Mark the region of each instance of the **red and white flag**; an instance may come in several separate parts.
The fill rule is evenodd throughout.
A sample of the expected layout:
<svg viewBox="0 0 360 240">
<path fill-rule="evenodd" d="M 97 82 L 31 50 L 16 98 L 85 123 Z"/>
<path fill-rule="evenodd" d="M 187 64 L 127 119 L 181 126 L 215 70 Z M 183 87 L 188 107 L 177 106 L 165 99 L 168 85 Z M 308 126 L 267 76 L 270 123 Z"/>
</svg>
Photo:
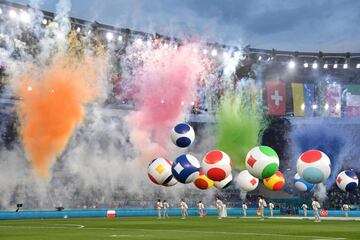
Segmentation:
<svg viewBox="0 0 360 240">
<path fill-rule="evenodd" d="M 286 87 L 284 82 L 278 81 L 267 81 L 266 83 L 267 95 L 267 99 L 268 111 L 270 115 L 285 115 L 286 111 Z"/>
</svg>

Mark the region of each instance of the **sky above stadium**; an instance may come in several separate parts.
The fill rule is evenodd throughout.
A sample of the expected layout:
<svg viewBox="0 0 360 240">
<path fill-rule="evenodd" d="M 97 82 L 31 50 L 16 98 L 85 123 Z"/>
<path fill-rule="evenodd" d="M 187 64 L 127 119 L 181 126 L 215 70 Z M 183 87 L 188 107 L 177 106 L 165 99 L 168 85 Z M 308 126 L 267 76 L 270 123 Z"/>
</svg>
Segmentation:
<svg viewBox="0 0 360 240">
<path fill-rule="evenodd" d="M 277 0 L 259 0 L 253 1 L 245 0 L 166 0 L 72 0 L 70 16 L 88 20 L 150 33 L 157 32 L 161 34 L 183 38 L 194 36 L 202 40 L 240 46 L 251 45 L 251 47 L 284 50 L 339 52 L 360 52 L 360 1 L 350 0 L 289 0 L 285 1 Z M 12 0 L 19 3 L 28 4 L 52 12 L 56 11 L 57 0 Z"/>
</svg>

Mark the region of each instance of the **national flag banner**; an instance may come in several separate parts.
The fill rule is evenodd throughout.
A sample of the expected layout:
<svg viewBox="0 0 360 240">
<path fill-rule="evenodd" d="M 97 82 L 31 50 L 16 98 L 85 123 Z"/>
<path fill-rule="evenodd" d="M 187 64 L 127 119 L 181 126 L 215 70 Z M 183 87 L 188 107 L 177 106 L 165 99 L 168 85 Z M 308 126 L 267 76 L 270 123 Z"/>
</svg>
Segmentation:
<svg viewBox="0 0 360 240">
<path fill-rule="evenodd" d="M 346 96 L 345 94 L 346 100 L 346 116 L 351 116 L 349 117 L 356 116 L 360 116 L 360 84 L 351 84 L 345 86 L 345 90 Z"/>
<path fill-rule="evenodd" d="M 266 81 L 265 86 L 266 84 L 267 95 L 267 99 L 268 113 L 271 115 L 279 115 L 277 116 L 285 115 L 286 111 L 286 87 L 284 82 L 278 81 Z"/>
<path fill-rule="evenodd" d="M 312 109 L 312 105 L 314 101 L 314 99 L 315 85 L 311 83 L 304 83 L 306 84 L 298 83 L 292 83 L 293 106 L 293 111 L 295 116 L 312 116 L 313 112 Z"/>
<path fill-rule="evenodd" d="M 328 116 L 333 117 L 341 117 L 341 85 L 337 83 L 330 83 L 332 84 L 328 84 L 326 88 L 326 97 L 325 110 L 329 111 L 328 112 Z"/>
</svg>

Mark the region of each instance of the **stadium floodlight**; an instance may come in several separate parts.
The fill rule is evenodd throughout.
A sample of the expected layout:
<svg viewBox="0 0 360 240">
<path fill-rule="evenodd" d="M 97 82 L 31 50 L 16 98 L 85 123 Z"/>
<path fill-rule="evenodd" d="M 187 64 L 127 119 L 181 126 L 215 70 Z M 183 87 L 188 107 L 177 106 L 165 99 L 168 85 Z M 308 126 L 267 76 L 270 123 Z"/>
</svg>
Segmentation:
<svg viewBox="0 0 360 240">
<path fill-rule="evenodd" d="M 196 53 L 198 52 L 198 49 L 197 48 L 193 48 L 193 52 Z"/>
<path fill-rule="evenodd" d="M 317 69 L 318 67 L 318 63 L 316 62 L 315 61 L 312 65 L 313 70 L 314 69 Z"/>
<path fill-rule="evenodd" d="M 0 16 L 3 12 L 3 11 L 1 7 L 0 10 Z"/>
<path fill-rule="evenodd" d="M 45 25 L 48 23 L 47 19 L 44 18 L 42 21 L 42 24 Z"/>
<path fill-rule="evenodd" d="M 348 63 L 344 63 L 343 65 L 343 69 L 348 69 Z"/>
<path fill-rule="evenodd" d="M 327 111 L 329 108 L 329 104 L 327 102 L 324 106 L 324 109 Z"/>
<path fill-rule="evenodd" d="M 148 47 L 151 47 L 152 46 L 152 42 L 149 38 L 149 41 L 148 39 L 146 43 Z"/>
<path fill-rule="evenodd" d="M 317 104 L 313 104 L 312 107 L 313 110 L 315 110 L 319 107 L 318 106 Z"/>
<path fill-rule="evenodd" d="M 324 69 L 327 69 L 328 68 L 328 64 L 326 62 L 323 66 Z"/>
<path fill-rule="evenodd" d="M 258 59 L 258 61 L 261 61 L 262 60 L 262 56 L 259 56 Z"/>
<path fill-rule="evenodd" d="M 120 43 L 123 39 L 123 36 L 121 35 L 119 35 L 117 39 Z"/>
<path fill-rule="evenodd" d="M 305 109 L 305 104 L 303 102 L 301 105 L 301 110 L 304 111 Z"/>
<path fill-rule="evenodd" d="M 114 36 L 112 32 L 107 32 L 106 34 L 106 38 L 109 42 L 112 41 L 112 40 Z"/>
<path fill-rule="evenodd" d="M 169 44 L 168 43 L 164 43 L 163 47 L 166 49 L 170 48 L 169 47 Z"/>
<path fill-rule="evenodd" d="M 161 100 L 161 104 L 164 104 L 164 100 Z"/>
<path fill-rule="evenodd" d="M 203 53 L 205 56 L 208 52 L 208 50 L 206 49 L 205 50 L 204 48 Z"/>
<path fill-rule="evenodd" d="M 294 60 L 290 60 L 292 61 L 289 61 L 288 66 L 290 69 L 294 69 L 296 65 L 296 64 Z"/>
<path fill-rule="evenodd" d="M 307 62 L 304 63 L 304 68 L 308 68 L 308 66 L 309 66 Z"/>
<path fill-rule="evenodd" d="M 79 28 L 78 26 L 76 29 L 76 33 L 77 31 L 79 33 L 81 30 L 80 26 Z"/>
<path fill-rule="evenodd" d="M 183 102 L 182 100 L 181 105 L 184 106 L 185 104 L 184 100 Z"/>
<path fill-rule="evenodd" d="M 218 50 L 214 49 L 211 51 L 211 54 L 213 57 L 217 56 L 217 51 Z"/>
<path fill-rule="evenodd" d="M 32 91 L 32 86 L 28 86 L 27 89 L 28 91 Z"/>
<path fill-rule="evenodd" d="M 338 64 L 336 62 L 333 66 L 334 69 L 337 69 L 338 68 Z"/>
<path fill-rule="evenodd" d="M 87 34 L 89 35 L 93 32 L 91 30 L 88 30 Z"/>
<path fill-rule="evenodd" d="M 20 14 L 20 21 L 24 23 L 30 23 L 31 19 L 30 15 L 29 13 L 25 11 L 21 11 Z"/>
<path fill-rule="evenodd" d="M 11 9 L 12 10 L 9 10 L 8 14 L 11 19 L 13 19 L 17 18 L 17 14 L 15 10 Z"/>
<path fill-rule="evenodd" d="M 356 66 L 357 69 L 360 69 L 360 64 L 359 62 Z"/>
<path fill-rule="evenodd" d="M 335 107 L 335 108 L 338 112 L 341 108 L 341 104 L 339 103 L 337 103 Z"/>
<path fill-rule="evenodd" d="M 139 38 L 135 40 L 135 43 L 138 45 L 142 45 L 143 41 L 141 38 Z"/>
</svg>

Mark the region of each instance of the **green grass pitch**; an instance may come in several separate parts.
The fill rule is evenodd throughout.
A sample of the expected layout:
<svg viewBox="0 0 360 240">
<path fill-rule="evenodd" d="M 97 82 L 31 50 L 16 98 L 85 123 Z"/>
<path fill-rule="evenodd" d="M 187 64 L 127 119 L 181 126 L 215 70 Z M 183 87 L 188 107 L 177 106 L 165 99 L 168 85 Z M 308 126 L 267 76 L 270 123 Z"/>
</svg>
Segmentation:
<svg viewBox="0 0 360 240">
<path fill-rule="evenodd" d="M 77 219 L 57 219 L 35 220 L 20 220 L 0 221 L 0 239 L 27 240 L 33 240 L 72 239 L 76 240 L 121 239 L 152 239 L 157 240 L 161 239 L 198 240 L 211 240 L 242 239 L 251 240 L 255 239 L 268 240 L 280 240 L 284 239 L 297 240 L 304 240 L 308 239 L 315 240 L 327 240 L 360 239 L 360 221 L 323 221 L 320 223 L 315 223 L 310 220 L 297 220 L 265 219 L 263 222 L 258 219 L 230 218 L 218 220 L 217 218 L 208 216 L 203 218 L 195 217 L 190 217 L 186 220 L 182 220 L 178 217 L 158 220 L 152 217 L 132 217 L 111 219 L 99 218 Z"/>
</svg>

